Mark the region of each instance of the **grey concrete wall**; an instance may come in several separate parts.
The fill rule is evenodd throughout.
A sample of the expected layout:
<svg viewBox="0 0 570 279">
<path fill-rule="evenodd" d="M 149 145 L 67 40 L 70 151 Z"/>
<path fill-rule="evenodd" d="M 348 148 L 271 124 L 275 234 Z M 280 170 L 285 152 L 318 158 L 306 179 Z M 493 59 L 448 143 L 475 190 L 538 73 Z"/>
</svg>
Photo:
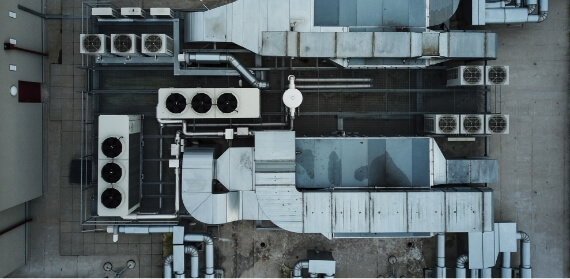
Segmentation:
<svg viewBox="0 0 570 279">
<path fill-rule="evenodd" d="M 26 235 L 25 224 L 0 236 L 0 261 L 0 277 L 4 277 L 6 276 L 19 267 L 25 264 L 26 260 L 25 255 L 25 241 Z M 0 230 L 4 230 L 24 220 L 25 220 L 25 205 L 22 204 L 0 212 Z"/>
<path fill-rule="evenodd" d="M 0 118 L 0 186 L 0 211 L 4 210 L 42 195 L 42 104 L 19 103 L 17 98 L 10 95 L 9 90 L 12 85 L 18 86 L 18 80 L 37 82 L 43 82 L 42 56 L 33 54 L 13 50 L 0 52 L 0 110 L 2 114 Z M 0 6 L 0 40 L 7 43 L 11 37 L 17 40 L 17 46 L 38 51 L 42 51 L 43 40 L 41 19 L 25 12 L 18 10 L 17 5 L 22 5 L 41 12 L 41 1 L 29 0 L 4 0 Z M 17 71 L 9 71 L 9 64 L 17 65 Z M 16 18 L 9 17 L 9 11 L 16 12 Z"/>
</svg>

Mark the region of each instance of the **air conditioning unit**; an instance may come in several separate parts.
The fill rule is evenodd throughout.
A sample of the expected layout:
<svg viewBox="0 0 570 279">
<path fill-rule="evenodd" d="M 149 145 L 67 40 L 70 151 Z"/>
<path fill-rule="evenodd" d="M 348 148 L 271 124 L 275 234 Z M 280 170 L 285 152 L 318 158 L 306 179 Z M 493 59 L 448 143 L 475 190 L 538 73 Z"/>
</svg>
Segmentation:
<svg viewBox="0 0 570 279">
<path fill-rule="evenodd" d="M 480 86 L 484 84 L 484 79 L 483 74 L 484 70 L 483 66 L 460 66 L 453 68 L 447 69 L 447 86 Z"/>
<path fill-rule="evenodd" d="M 110 51 L 111 51 L 111 40 L 109 36 L 102 34 L 80 34 L 80 53 L 83 54 L 98 56 L 113 56 Z"/>
<path fill-rule="evenodd" d="M 443 114 L 425 114 L 424 117 L 424 132 L 434 134 L 459 134 L 460 130 L 459 125 L 460 120 L 459 115 Z"/>
<path fill-rule="evenodd" d="M 488 134 L 508 134 L 509 132 L 509 115 L 493 114 L 487 114 L 489 115 L 485 115 L 485 133 Z"/>
<path fill-rule="evenodd" d="M 133 18 L 146 18 L 148 13 L 141 8 L 139 7 L 124 7 L 126 8 L 121 8 L 121 15 L 126 17 Z"/>
<path fill-rule="evenodd" d="M 486 69 L 486 84 L 489 85 L 509 85 L 509 66 L 487 66 Z"/>
<path fill-rule="evenodd" d="M 106 7 L 94 7 L 96 8 L 92 8 L 91 12 L 92 16 L 96 16 L 100 18 L 116 18 L 118 14 L 116 10 L 114 8 Z"/>
<path fill-rule="evenodd" d="M 460 130 L 460 134 L 469 135 L 484 134 L 485 132 L 485 120 L 484 115 L 460 115 L 460 124 L 461 122 Z"/>
<path fill-rule="evenodd" d="M 173 39 L 165 34 L 142 34 L 142 53 L 147 55 L 154 56 L 173 56 Z"/>
<path fill-rule="evenodd" d="M 150 15 L 155 18 L 174 18 L 174 14 L 172 10 L 169 8 L 150 8 Z"/>
<path fill-rule="evenodd" d="M 163 88 L 159 90 L 159 98 L 157 106 L 157 118 L 164 119 L 181 119 L 204 118 L 256 118 L 260 117 L 260 91 L 256 88 Z"/>
<path fill-rule="evenodd" d="M 112 40 L 111 48 L 111 53 L 116 55 L 125 56 L 142 56 L 140 46 L 141 48 L 141 39 L 138 35 L 132 34 L 111 34 L 111 42 Z"/>
<path fill-rule="evenodd" d="M 142 127 L 140 115 L 99 115 L 98 134 L 98 201 L 97 210 L 99 216 L 107 216 L 120 217 L 128 215 L 140 206 L 141 196 L 141 150 Z"/>
</svg>

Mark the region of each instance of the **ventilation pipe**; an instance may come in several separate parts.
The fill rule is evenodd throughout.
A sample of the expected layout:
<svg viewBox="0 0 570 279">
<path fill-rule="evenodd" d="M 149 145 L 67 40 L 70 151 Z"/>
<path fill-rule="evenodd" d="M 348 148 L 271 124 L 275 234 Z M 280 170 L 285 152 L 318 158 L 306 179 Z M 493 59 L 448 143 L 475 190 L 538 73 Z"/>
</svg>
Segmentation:
<svg viewBox="0 0 570 279">
<path fill-rule="evenodd" d="M 204 242 L 205 246 L 205 278 L 214 278 L 214 256 L 213 241 L 211 237 L 207 235 L 201 234 L 185 234 L 184 237 L 184 242 Z"/>
<path fill-rule="evenodd" d="M 443 233 L 438 233 L 437 236 L 437 258 L 436 277 L 439 278 L 446 278 L 445 256 L 445 234 Z"/>
<path fill-rule="evenodd" d="M 172 278 L 172 268 L 173 256 L 174 255 L 170 254 L 164 258 L 163 267 L 163 278 Z"/>
<path fill-rule="evenodd" d="M 479 278 L 479 269 L 471 269 L 470 272 L 470 278 Z"/>
<path fill-rule="evenodd" d="M 295 278 L 302 278 L 301 274 L 302 269 L 310 267 L 309 266 L 309 261 L 307 260 L 301 260 L 297 262 L 296 263 L 293 268 L 292 273 L 292 277 Z"/>
<path fill-rule="evenodd" d="M 524 232 L 520 231 L 518 232 L 517 233 L 517 237 L 520 241 L 521 251 L 520 255 L 521 259 L 520 270 L 520 274 L 521 278 L 531 278 L 531 271 L 532 271 L 530 263 L 530 239 L 529 235 Z"/>
<path fill-rule="evenodd" d="M 215 64 L 228 63 L 246 79 L 249 84 L 256 88 L 265 89 L 269 88 L 269 83 L 266 81 L 258 81 L 256 77 L 247 69 L 234 57 L 228 54 L 214 53 L 185 53 L 183 54 L 179 54 L 178 57 L 179 62 L 184 62 L 189 65 L 193 63 L 202 64 Z"/>
<path fill-rule="evenodd" d="M 199 263 L 198 258 L 198 251 L 196 247 L 192 245 L 186 245 L 185 244 L 184 249 L 185 254 L 189 254 L 190 256 L 190 277 L 193 278 L 198 278 Z"/>
<path fill-rule="evenodd" d="M 505 2 L 491 3 L 486 5 L 485 16 L 485 22 L 488 24 L 520 23 L 537 22 L 542 22 L 547 18 L 548 12 L 548 0 L 527 0 L 525 3 L 525 8 L 520 8 L 505 6 Z M 537 15 L 532 14 L 536 8 L 538 4 L 539 11 Z M 517 2 L 517 6 L 520 6 L 520 2 Z"/>
<path fill-rule="evenodd" d="M 468 261 L 468 256 L 466 255 L 462 255 L 458 257 L 456 263 L 456 278 L 466 278 L 466 270 L 465 265 Z"/>
<path fill-rule="evenodd" d="M 510 256 L 510 252 L 502 252 L 502 261 L 501 274 L 501 278 L 511 278 L 512 276 L 512 270 L 510 266 L 511 257 Z"/>
</svg>

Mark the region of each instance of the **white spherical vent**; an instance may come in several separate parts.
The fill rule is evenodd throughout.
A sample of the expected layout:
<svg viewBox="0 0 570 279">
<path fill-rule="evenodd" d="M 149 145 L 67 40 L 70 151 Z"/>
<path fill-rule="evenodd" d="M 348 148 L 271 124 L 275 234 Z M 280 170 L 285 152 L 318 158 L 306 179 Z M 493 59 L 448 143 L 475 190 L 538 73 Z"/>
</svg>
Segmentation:
<svg viewBox="0 0 570 279">
<path fill-rule="evenodd" d="M 288 89 L 284 92 L 283 97 L 283 101 L 286 106 L 291 109 L 294 109 L 300 106 L 303 100 L 303 96 L 301 92 L 297 89 L 293 88 L 292 89 Z"/>
</svg>

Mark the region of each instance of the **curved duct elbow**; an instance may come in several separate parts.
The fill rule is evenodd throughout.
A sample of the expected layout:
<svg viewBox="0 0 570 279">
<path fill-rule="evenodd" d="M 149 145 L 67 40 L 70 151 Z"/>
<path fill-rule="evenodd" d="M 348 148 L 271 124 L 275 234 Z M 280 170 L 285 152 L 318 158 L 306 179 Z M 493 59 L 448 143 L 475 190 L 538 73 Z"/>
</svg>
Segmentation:
<svg viewBox="0 0 570 279">
<path fill-rule="evenodd" d="M 309 266 L 309 261 L 307 260 L 303 260 L 296 262 L 296 263 L 293 268 L 292 273 L 293 273 L 292 276 L 294 278 L 301 278 L 301 270 L 304 268 L 308 268 Z"/>
<path fill-rule="evenodd" d="M 533 4 L 532 5 L 528 5 L 527 7 L 528 11 L 528 14 L 532 14 L 535 10 L 537 6 L 538 5 Z"/>
<path fill-rule="evenodd" d="M 163 263 L 165 266 L 168 265 L 172 264 L 173 260 L 173 256 L 174 255 L 171 254 L 167 255 L 164 259 Z"/>
<path fill-rule="evenodd" d="M 184 248 L 184 252 L 192 257 L 198 257 L 198 251 L 196 247 L 191 245 L 185 245 Z"/>
<path fill-rule="evenodd" d="M 456 265 L 457 268 L 465 268 L 465 265 L 468 261 L 468 256 L 463 254 L 457 258 Z"/>
<path fill-rule="evenodd" d="M 518 232 L 517 233 L 517 238 L 521 240 L 524 243 L 530 243 L 530 238 L 528 234 L 524 232 L 520 231 Z"/>
<path fill-rule="evenodd" d="M 547 17 L 548 13 L 546 10 L 545 12 L 541 12 L 539 15 L 538 21 L 536 22 L 541 22 L 545 20 Z"/>
</svg>

